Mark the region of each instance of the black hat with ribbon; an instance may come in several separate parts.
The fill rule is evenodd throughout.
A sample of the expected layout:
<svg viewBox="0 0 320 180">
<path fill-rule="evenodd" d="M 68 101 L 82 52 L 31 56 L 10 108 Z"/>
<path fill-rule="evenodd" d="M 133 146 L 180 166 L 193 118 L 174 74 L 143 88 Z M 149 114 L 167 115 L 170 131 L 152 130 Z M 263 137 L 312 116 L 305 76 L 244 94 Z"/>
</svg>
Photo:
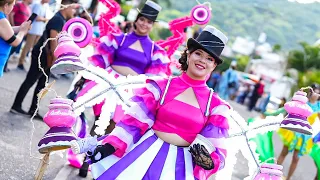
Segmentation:
<svg viewBox="0 0 320 180">
<path fill-rule="evenodd" d="M 213 57 L 216 61 L 218 65 L 222 63 L 223 61 L 220 57 L 221 54 L 223 50 L 227 43 L 228 39 L 223 33 L 214 27 L 209 25 L 202 30 L 202 31 L 196 39 L 190 38 L 188 40 L 187 45 L 188 49 L 201 49 L 203 50 Z"/>
<path fill-rule="evenodd" d="M 158 15 L 162 8 L 161 7 L 161 6 L 152 1 L 148 0 L 148 2 L 147 0 L 144 6 L 140 11 L 138 8 L 139 15 L 138 13 L 138 17 L 143 16 L 149 19 L 149 20 L 156 21 Z"/>
</svg>

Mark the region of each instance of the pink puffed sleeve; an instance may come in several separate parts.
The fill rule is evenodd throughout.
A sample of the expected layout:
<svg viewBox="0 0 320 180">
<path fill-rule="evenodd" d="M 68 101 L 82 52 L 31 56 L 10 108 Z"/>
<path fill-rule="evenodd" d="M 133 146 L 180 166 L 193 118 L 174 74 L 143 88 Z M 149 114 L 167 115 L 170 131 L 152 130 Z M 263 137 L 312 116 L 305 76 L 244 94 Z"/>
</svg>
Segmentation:
<svg viewBox="0 0 320 180">
<path fill-rule="evenodd" d="M 114 54 L 115 52 L 119 47 L 124 37 L 124 34 L 109 34 L 111 35 L 101 37 L 100 39 L 100 43 L 96 48 L 96 54 L 92 55 L 94 56 L 89 57 L 89 62 L 95 66 L 100 67 L 104 69 L 109 66 L 113 62 L 114 58 Z"/>
<path fill-rule="evenodd" d="M 205 127 L 202 129 L 201 133 L 197 135 L 196 141 L 205 146 L 208 150 L 214 162 L 214 169 L 210 170 L 205 170 L 197 165 L 194 169 L 194 173 L 195 177 L 201 180 L 203 179 L 207 179 L 218 171 L 224 168 L 225 163 L 225 159 L 227 155 L 226 147 L 224 143 L 227 136 L 228 138 L 228 131 L 229 127 L 228 120 L 230 116 L 230 107 L 227 103 L 223 101 L 215 94 L 213 97 L 212 109 Z"/>
<path fill-rule="evenodd" d="M 112 145 L 116 149 L 115 156 L 122 157 L 127 150 L 135 143 L 138 142 L 141 137 L 147 130 L 153 126 L 155 119 L 155 115 L 158 102 L 160 97 L 161 91 L 157 83 L 153 80 L 147 80 L 146 86 L 143 88 L 134 91 L 135 95 L 131 98 L 130 105 L 132 106 L 125 110 L 125 116 L 121 121 L 117 123 L 115 128 L 106 139 L 103 140 L 103 144 L 108 143 Z"/>
<path fill-rule="evenodd" d="M 167 77 L 171 75 L 171 71 L 169 65 L 170 67 L 170 62 L 171 62 L 167 55 L 165 50 L 159 46 L 158 45 L 154 45 L 153 53 L 152 54 L 151 59 L 151 63 L 147 69 L 146 70 L 145 74 L 149 76 L 155 75 L 159 75 L 165 77 Z"/>
</svg>

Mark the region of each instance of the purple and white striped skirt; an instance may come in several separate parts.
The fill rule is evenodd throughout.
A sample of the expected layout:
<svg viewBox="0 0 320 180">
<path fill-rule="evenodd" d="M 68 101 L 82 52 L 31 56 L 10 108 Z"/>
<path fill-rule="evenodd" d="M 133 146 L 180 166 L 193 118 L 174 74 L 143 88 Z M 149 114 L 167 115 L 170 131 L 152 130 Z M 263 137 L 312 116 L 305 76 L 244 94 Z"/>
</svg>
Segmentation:
<svg viewBox="0 0 320 180">
<path fill-rule="evenodd" d="M 121 159 L 113 155 L 107 157 L 96 163 L 92 164 L 91 168 L 93 177 L 97 180 L 160 180 L 195 180 L 193 173 L 194 166 L 191 155 L 188 150 L 188 147 L 178 147 L 165 142 L 156 136 L 153 130 L 149 130 Z"/>
</svg>

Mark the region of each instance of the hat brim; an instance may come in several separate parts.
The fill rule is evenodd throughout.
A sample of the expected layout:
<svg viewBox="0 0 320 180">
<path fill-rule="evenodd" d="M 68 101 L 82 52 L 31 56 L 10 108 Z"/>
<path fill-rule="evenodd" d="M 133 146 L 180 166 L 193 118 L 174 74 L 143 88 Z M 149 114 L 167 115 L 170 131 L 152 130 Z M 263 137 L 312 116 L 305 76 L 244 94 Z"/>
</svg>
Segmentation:
<svg viewBox="0 0 320 180">
<path fill-rule="evenodd" d="M 223 61 L 220 57 L 211 51 L 207 49 L 199 43 L 199 42 L 192 38 L 189 38 L 187 44 L 187 48 L 190 49 L 190 48 L 201 49 L 208 53 L 211 56 L 215 59 L 218 65 L 222 63 Z"/>
<path fill-rule="evenodd" d="M 141 12 L 139 9 L 137 9 L 138 13 L 137 18 L 140 16 L 142 16 L 154 22 L 158 22 L 158 20 L 155 20 L 147 16 L 142 13 Z"/>
</svg>

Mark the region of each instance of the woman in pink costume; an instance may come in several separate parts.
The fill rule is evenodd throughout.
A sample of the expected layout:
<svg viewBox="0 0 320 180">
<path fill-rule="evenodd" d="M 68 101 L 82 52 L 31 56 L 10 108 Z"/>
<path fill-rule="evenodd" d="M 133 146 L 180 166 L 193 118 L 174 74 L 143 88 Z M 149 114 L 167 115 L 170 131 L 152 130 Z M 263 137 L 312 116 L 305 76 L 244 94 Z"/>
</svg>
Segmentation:
<svg viewBox="0 0 320 180">
<path fill-rule="evenodd" d="M 87 153 L 91 159 L 93 177 L 98 180 L 113 180 L 170 179 L 182 180 L 187 179 L 207 179 L 224 167 L 227 152 L 223 141 L 228 135 L 230 111 L 230 106 L 206 86 L 206 77 L 214 70 L 216 66 L 222 63 L 222 59 L 219 57 L 227 42 L 227 37 L 221 32 L 212 26 L 206 26 L 196 40 L 191 38 L 187 42 L 188 49 L 184 51 L 179 61 L 183 72 L 181 76 L 172 78 L 159 78 L 147 79 L 145 88 L 135 90 L 135 96 L 131 98 L 131 107 L 127 109 L 125 115 L 112 132 L 94 150 L 90 150 L 90 138 L 79 140 L 71 146 L 76 153 Z"/>
</svg>

